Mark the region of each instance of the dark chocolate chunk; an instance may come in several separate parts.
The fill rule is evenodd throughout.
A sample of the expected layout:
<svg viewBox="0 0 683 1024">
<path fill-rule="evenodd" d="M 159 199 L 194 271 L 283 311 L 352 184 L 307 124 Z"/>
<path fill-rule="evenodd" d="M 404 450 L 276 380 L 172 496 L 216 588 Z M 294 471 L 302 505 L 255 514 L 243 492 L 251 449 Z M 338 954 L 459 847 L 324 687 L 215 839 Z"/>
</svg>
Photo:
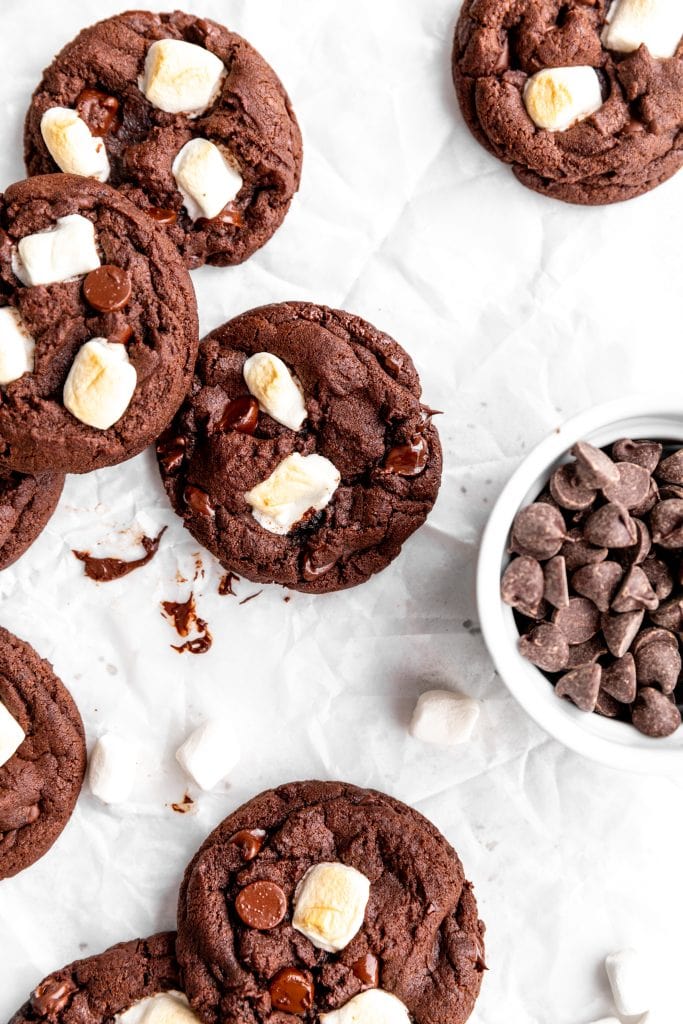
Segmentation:
<svg viewBox="0 0 683 1024">
<path fill-rule="evenodd" d="M 306 972 L 294 967 L 288 967 L 281 969 L 270 982 L 270 996 L 272 1004 L 275 1009 L 287 1014 L 304 1015 L 312 1008 L 314 997 L 314 985 L 311 976 Z"/>
</svg>

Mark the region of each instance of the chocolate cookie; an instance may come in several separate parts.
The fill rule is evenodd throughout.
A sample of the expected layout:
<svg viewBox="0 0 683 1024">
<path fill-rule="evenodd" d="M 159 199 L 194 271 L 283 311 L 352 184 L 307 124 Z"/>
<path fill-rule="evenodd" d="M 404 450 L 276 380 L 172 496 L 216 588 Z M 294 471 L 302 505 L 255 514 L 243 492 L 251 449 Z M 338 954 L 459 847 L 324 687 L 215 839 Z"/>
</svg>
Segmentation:
<svg viewBox="0 0 683 1024">
<path fill-rule="evenodd" d="M 115 190 L 93 180 L 67 175 L 50 175 L 11 185 L 0 199 L 0 366 L 3 391 L 0 407 L 0 466 L 25 472 L 84 472 L 126 460 L 141 451 L 166 427 L 181 402 L 190 381 L 198 344 L 196 303 L 190 278 L 165 231 Z"/>
<path fill-rule="evenodd" d="M 164 225 L 190 268 L 208 263 L 222 266 L 241 263 L 263 245 L 282 223 L 301 178 L 302 138 L 288 96 L 274 71 L 244 39 L 215 22 L 178 12 L 160 15 L 133 10 L 108 19 L 86 29 L 58 55 L 35 92 L 25 125 L 25 157 L 29 175 L 61 170 L 95 176 L 115 186 Z"/>
<path fill-rule="evenodd" d="M 116 945 L 102 954 L 78 961 L 46 977 L 35 989 L 26 1003 L 13 1017 L 10 1024 L 36 1024 L 48 1021 L 52 1024 L 102 1024 L 114 1020 L 126 1024 L 125 1012 L 145 1000 L 150 1000 L 165 992 L 173 993 L 181 1004 L 185 1001 L 179 992 L 178 966 L 175 957 L 175 935 L 171 932 Z"/>
<path fill-rule="evenodd" d="M 35 476 L 0 470 L 0 570 L 9 567 L 27 550 L 42 531 L 55 510 L 63 488 L 64 475 L 53 473 L 41 473 Z"/>
<path fill-rule="evenodd" d="M 237 1024 L 277 1024 L 287 1013 L 326 1024 L 376 1019 L 375 1006 L 381 1019 L 430 1024 L 464 1024 L 473 1009 L 485 970 L 483 932 L 472 890 L 454 850 L 436 828 L 414 810 L 382 794 L 341 783 L 307 782 L 290 784 L 261 794 L 228 817 L 208 838 L 187 869 L 180 894 L 177 951 L 186 994 L 204 1024 L 227 1020 Z"/>
<path fill-rule="evenodd" d="M 28 867 L 44 855 L 55 842 L 70 818 L 83 782 L 86 765 L 85 737 L 80 715 L 67 689 L 55 675 L 49 663 L 39 658 L 31 646 L 0 627 L 0 878 L 10 877 Z"/>
<path fill-rule="evenodd" d="M 511 165 L 516 176 L 525 185 L 548 196 L 573 203 L 594 205 L 618 202 L 645 193 L 673 175 L 683 165 L 683 12 L 674 4 L 647 5 L 631 0 L 518 0 L 510 4 L 494 0 L 465 0 L 456 30 L 453 58 L 454 81 L 463 115 L 474 136 L 498 158 Z"/>
<path fill-rule="evenodd" d="M 286 303 L 253 310 L 217 329 L 203 341 L 191 390 L 169 431 L 159 441 L 157 449 L 164 484 L 174 507 L 194 537 L 208 548 L 228 570 L 257 582 L 276 582 L 301 591 L 321 593 L 357 585 L 385 567 L 399 554 L 402 544 L 424 521 L 436 500 L 441 476 L 441 448 L 430 410 L 420 402 L 421 386 L 411 359 L 397 343 L 355 315 L 305 303 Z"/>
</svg>

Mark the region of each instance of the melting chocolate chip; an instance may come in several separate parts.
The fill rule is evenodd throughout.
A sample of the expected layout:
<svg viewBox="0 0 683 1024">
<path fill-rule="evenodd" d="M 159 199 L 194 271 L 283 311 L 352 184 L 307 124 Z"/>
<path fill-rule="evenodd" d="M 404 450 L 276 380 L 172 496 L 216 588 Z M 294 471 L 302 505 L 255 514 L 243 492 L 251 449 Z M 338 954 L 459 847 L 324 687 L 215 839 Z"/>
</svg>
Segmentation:
<svg viewBox="0 0 683 1024">
<path fill-rule="evenodd" d="M 92 135 L 98 137 L 103 137 L 118 130 L 122 123 L 119 100 L 113 96 L 96 89 L 86 88 L 78 96 L 76 102 L 76 109 L 80 117 L 87 125 Z"/>
<path fill-rule="evenodd" d="M 259 880 L 248 885 L 239 892 L 235 901 L 235 909 L 241 920 L 247 925 L 255 930 L 264 931 L 271 930 L 281 923 L 287 912 L 287 899 L 283 890 L 275 883 L 265 880 Z"/>
<path fill-rule="evenodd" d="M 229 205 L 216 216 L 210 219 L 203 218 L 199 218 L 198 224 L 200 222 L 205 226 L 216 225 L 214 226 L 228 225 L 240 228 L 244 227 L 245 223 L 243 213 L 235 207 Z"/>
<path fill-rule="evenodd" d="M 222 576 L 218 588 L 218 593 L 222 596 L 236 596 L 233 584 L 240 581 L 240 577 L 233 572 L 229 571 Z"/>
<path fill-rule="evenodd" d="M 162 536 L 167 528 L 163 527 L 159 534 L 154 538 L 144 536 L 140 542 L 145 551 L 145 555 L 135 560 L 127 561 L 116 558 L 98 558 L 85 551 L 72 551 L 75 557 L 84 563 L 85 567 L 84 571 L 86 576 L 98 582 L 105 582 L 122 578 L 131 572 L 148 564 L 157 552 Z"/>
<path fill-rule="evenodd" d="M 195 512 L 206 517 L 211 517 L 215 515 L 215 509 L 208 494 L 201 489 L 193 485 L 187 484 L 183 493 L 184 502 Z"/>
<path fill-rule="evenodd" d="M 333 559 L 316 565 L 312 553 L 307 553 L 304 557 L 302 571 L 305 580 L 312 581 L 329 572 L 337 564 L 338 558 Z"/>
<path fill-rule="evenodd" d="M 133 330 L 131 326 L 126 324 L 109 332 L 106 339 L 111 343 L 127 345 L 133 335 Z"/>
<path fill-rule="evenodd" d="M 350 966 L 353 973 L 361 982 L 364 987 L 375 988 L 379 986 L 379 961 L 373 954 L 369 953 L 357 960 Z"/>
<path fill-rule="evenodd" d="M 165 472 L 172 473 L 178 470 L 182 464 L 185 455 L 186 441 L 184 437 L 176 435 L 171 432 L 167 431 L 158 440 L 156 446 L 157 455 Z"/>
<path fill-rule="evenodd" d="M 175 223 L 177 220 L 177 214 L 175 210 L 168 208 L 164 208 L 151 206 L 146 209 L 146 211 L 149 216 L 160 224 L 165 225 L 169 225 Z"/>
<path fill-rule="evenodd" d="M 55 979 L 48 979 L 35 989 L 30 998 L 31 1007 L 39 1015 L 45 1017 L 53 1017 L 60 1013 L 67 1005 L 71 997 L 76 990 L 76 985 L 69 979 L 62 981 Z"/>
<path fill-rule="evenodd" d="M 301 1015 L 312 1009 L 314 997 L 314 986 L 312 978 L 308 973 L 293 967 L 287 967 L 280 970 L 271 981 L 270 988 L 270 995 L 272 1004 L 275 1009 L 287 1013 Z"/>
<path fill-rule="evenodd" d="M 258 425 L 259 408 L 257 400 L 249 395 L 240 396 L 228 403 L 216 426 L 219 431 L 234 430 L 238 432 L 250 435 L 254 434 Z"/>
<path fill-rule="evenodd" d="M 426 438 L 418 433 L 409 444 L 395 446 L 388 452 L 384 462 L 384 470 L 389 473 L 411 477 L 416 476 L 423 472 L 427 465 L 429 458 L 429 446 Z"/>
<path fill-rule="evenodd" d="M 237 846 L 244 861 L 248 862 L 254 859 L 259 853 L 263 845 L 265 837 L 265 832 L 261 830 L 241 830 L 231 837 L 229 841 L 231 845 Z"/>
<path fill-rule="evenodd" d="M 168 601 L 162 602 L 162 612 L 171 622 L 181 638 L 188 637 L 190 632 L 194 630 L 199 634 L 196 638 L 189 639 L 181 645 L 170 645 L 178 653 L 202 654 L 207 652 L 212 646 L 212 636 L 209 630 L 207 622 L 197 615 L 195 600 L 192 593 L 186 602 L 174 602 Z"/>
<path fill-rule="evenodd" d="M 114 265 L 104 265 L 86 274 L 83 285 L 83 293 L 86 300 L 91 307 L 102 313 L 108 313 L 120 310 L 126 306 L 130 300 L 132 289 L 131 280 L 127 271 Z"/>
</svg>

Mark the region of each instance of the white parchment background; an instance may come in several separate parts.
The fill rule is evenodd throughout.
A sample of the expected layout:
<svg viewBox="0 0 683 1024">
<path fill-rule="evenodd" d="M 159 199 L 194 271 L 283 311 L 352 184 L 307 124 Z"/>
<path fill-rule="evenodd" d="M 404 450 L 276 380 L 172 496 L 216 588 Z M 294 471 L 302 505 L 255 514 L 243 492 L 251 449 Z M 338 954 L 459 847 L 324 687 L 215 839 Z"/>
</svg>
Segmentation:
<svg viewBox="0 0 683 1024">
<path fill-rule="evenodd" d="M 303 188 L 277 238 L 243 268 L 195 272 L 203 332 L 255 304 L 304 298 L 354 310 L 395 336 L 415 356 L 429 404 L 448 411 L 439 421 L 446 454 L 443 489 L 432 517 L 393 567 L 360 589 L 325 598 L 285 597 L 275 586 L 245 606 L 217 594 L 218 565 L 202 554 L 205 576 L 194 584 L 198 606 L 214 632 L 213 650 L 203 657 L 177 656 L 159 602 L 188 596 L 197 547 L 168 508 L 150 451 L 124 466 L 69 480 L 60 509 L 31 553 L 0 577 L 0 621 L 51 660 L 79 703 L 91 744 L 103 730 L 117 730 L 140 745 L 139 782 L 130 805 L 108 811 L 85 793 L 63 838 L 35 868 L 0 885 L 0 1017 L 7 1020 L 45 972 L 118 941 L 173 926 L 177 887 L 186 861 L 211 828 L 238 804 L 267 786 L 302 777 L 339 778 L 389 791 L 429 815 L 458 849 L 475 886 L 488 931 L 489 972 L 473 1020 L 482 1024 L 580 1024 L 610 1009 L 599 961 L 612 948 L 636 942 L 665 960 L 680 949 L 682 833 L 678 782 L 622 775 L 583 761 L 548 738 L 522 713 L 495 675 L 476 629 L 473 580 L 478 538 L 494 498 L 525 452 L 562 419 L 590 404 L 626 393 L 668 391 L 683 378 L 680 301 L 682 177 L 625 206 L 592 210 L 559 205 L 525 190 L 472 140 L 461 119 L 450 81 L 450 47 L 458 0 L 186 0 L 185 9 L 221 20 L 250 39 L 280 73 L 294 101 L 306 137 Z M 0 103 L 4 144 L 0 149 L 0 186 L 22 177 L 21 126 L 28 99 L 44 65 L 81 27 L 124 8 L 112 0 L 3 0 L 0 12 Z M 229 783 L 200 798 L 195 813 L 180 816 L 168 808 L 186 789 L 172 754 L 188 731 L 207 714 L 229 714 L 245 752 Z M 456 687 L 484 702 L 476 738 L 465 748 L 451 754 L 412 741 L 405 729 L 417 694 L 434 686 Z M 99 553 L 136 554 L 136 535 L 169 524 L 161 552 L 149 567 L 122 581 L 98 586 L 86 579 L 70 548 L 99 545 Z M 260 589 L 243 581 L 239 599 Z"/>
</svg>

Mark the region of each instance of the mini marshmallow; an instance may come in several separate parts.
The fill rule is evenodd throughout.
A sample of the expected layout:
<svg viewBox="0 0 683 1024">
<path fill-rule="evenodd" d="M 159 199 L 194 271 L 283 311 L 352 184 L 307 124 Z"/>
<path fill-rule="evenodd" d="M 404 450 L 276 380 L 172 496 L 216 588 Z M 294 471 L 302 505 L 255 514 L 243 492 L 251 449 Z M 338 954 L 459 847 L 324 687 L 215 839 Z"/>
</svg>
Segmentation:
<svg viewBox="0 0 683 1024">
<path fill-rule="evenodd" d="M 128 408 L 137 384 L 137 372 L 130 362 L 125 345 L 107 342 L 105 338 L 95 338 L 84 344 L 77 353 L 66 380 L 63 392 L 63 402 L 68 411 L 80 421 L 97 429 L 106 430 L 119 420 Z"/>
<path fill-rule="evenodd" d="M 406 1006 L 395 996 L 381 989 L 372 989 L 361 993 L 353 998 L 343 1006 L 337 1010 L 319 1015 L 319 1021 L 323 1024 L 408 1024 L 410 1017 Z"/>
<path fill-rule="evenodd" d="M 600 109 L 603 103 L 600 81 L 594 68 L 585 66 L 544 69 L 530 77 L 525 85 L 523 97 L 528 114 L 538 127 L 546 130 L 563 132 Z"/>
<path fill-rule="evenodd" d="M 616 1008 L 619 1014 L 629 1017 L 641 1015 L 650 1010 L 654 1002 L 657 986 L 649 960 L 638 951 L 632 948 L 627 948 L 606 956 L 605 967 L 612 991 Z"/>
<path fill-rule="evenodd" d="M 134 787 L 136 775 L 136 756 L 134 748 L 126 739 L 112 733 L 108 733 L 99 738 L 91 753 L 89 761 L 89 786 L 92 794 L 106 804 L 113 805 L 123 803 L 129 798 Z"/>
<path fill-rule="evenodd" d="M 423 693 L 419 698 L 413 714 L 410 726 L 410 734 L 417 739 L 430 743 L 445 746 L 455 746 L 465 743 L 470 739 L 479 716 L 480 706 L 476 700 L 444 690 L 433 690 Z"/>
<path fill-rule="evenodd" d="M 115 1024 L 198 1024 L 198 1019 L 190 1007 L 186 995 L 174 990 L 168 990 L 143 999 L 133 1005 L 125 1011 L 114 1016 Z"/>
<path fill-rule="evenodd" d="M 616 52 L 626 53 L 635 52 L 643 43 L 654 58 L 665 59 L 673 57 L 677 50 L 683 34 L 683 3 L 679 0 L 615 0 L 609 10 L 602 36 L 602 41 L 605 47 Z"/>
<path fill-rule="evenodd" d="M 41 134 L 51 156 L 62 172 L 90 177 L 105 183 L 110 175 L 110 164 L 103 139 L 92 135 L 87 125 L 73 108 L 53 107 L 46 111 L 41 120 Z"/>
<path fill-rule="evenodd" d="M 0 385 L 6 385 L 20 378 L 23 374 L 32 372 L 34 368 L 35 341 L 28 332 L 19 311 L 13 307 L 5 306 L 0 309 Z"/>
<path fill-rule="evenodd" d="M 353 867 L 337 862 L 325 862 L 314 865 L 304 875 L 296 889 L 292 927 L 308 938 L 315 947 L 330 953 L 339 952 L 351 942 L 362 926 L 370 891 L 370 882 L 367 877 Z"/>
<path fill-rule="evenodd" d="M 22 728 L 6 708 L 4 704 L 0 702 L 0 767 L 4 766 L 18 750 L 25 738 L 25 734 Z"/>
<path fill-rule="evenodd" d="M 276 356 L 268 352 L 258 352 L 246 360 L 243 369 L 243 376 L 250 393 L 257 399 L 261 410 L 269 415 L 279 423 L 293 430 L 298 431 L 307 417 L 307 410 L 303 400 L 301 387 L 295 379 L 284 362 Z"/>
<path fill-rule="evenodd" d="M 303 456 L 299 453 L 293 453 L 285 458 L 267 479 L 245 494 L 245 499 L 252 508 L 252 513 L 259 524 L 269 532 L 284 536 L 311 511 L 320 511 L 328 505 L 340 482 L 341 477 L 334 464 L 324 457 L 316 454 Z"/>
<path fill-rule="evenodd" d="M 226 720 L 213 719 L 206 721 L 190 735 L 176 752 L 176 758 L 181 767 L 196 783 L 203 790 L 210 791 L 235 768 L 241 756 L 241 750 L 233 729 Z"/>
<path fill-rule="evenodd" d="M 237 170 L 226 158 L 219 147 L 208 140 L 201 138 L 195 138 L 184 145 L 177 155 L 171 168 L 186 209 L 193 221 L 201 217 L 211 219 L 219 215 L 228 203 L 236 198 L 243 184 L 243 179 Z"/>
<path fill-rule="evenodd" d="M 13 256 L 12 269 L 19 280 L 26 286 L 48 285 L 87 274 L 101 265 L 95 242 L 95 230 L 92 222 L 78 213 L 58 219 L 54 227 L 22 238 L 18 244 L 18 252 Z"/>
<path fill-rule="evenodd" d="M 205 111 L 218 97 L 226 71 L 224 64 L 217 56 L 201 46 L 174 39 L 164 39 L 153 42 L 149 49 L 146 58 L 143 77 L 139 80 L 139 87 L 150 103 L 159 109 L 172 114 L 185 113 L 197 116 Z"/>
</svg>

